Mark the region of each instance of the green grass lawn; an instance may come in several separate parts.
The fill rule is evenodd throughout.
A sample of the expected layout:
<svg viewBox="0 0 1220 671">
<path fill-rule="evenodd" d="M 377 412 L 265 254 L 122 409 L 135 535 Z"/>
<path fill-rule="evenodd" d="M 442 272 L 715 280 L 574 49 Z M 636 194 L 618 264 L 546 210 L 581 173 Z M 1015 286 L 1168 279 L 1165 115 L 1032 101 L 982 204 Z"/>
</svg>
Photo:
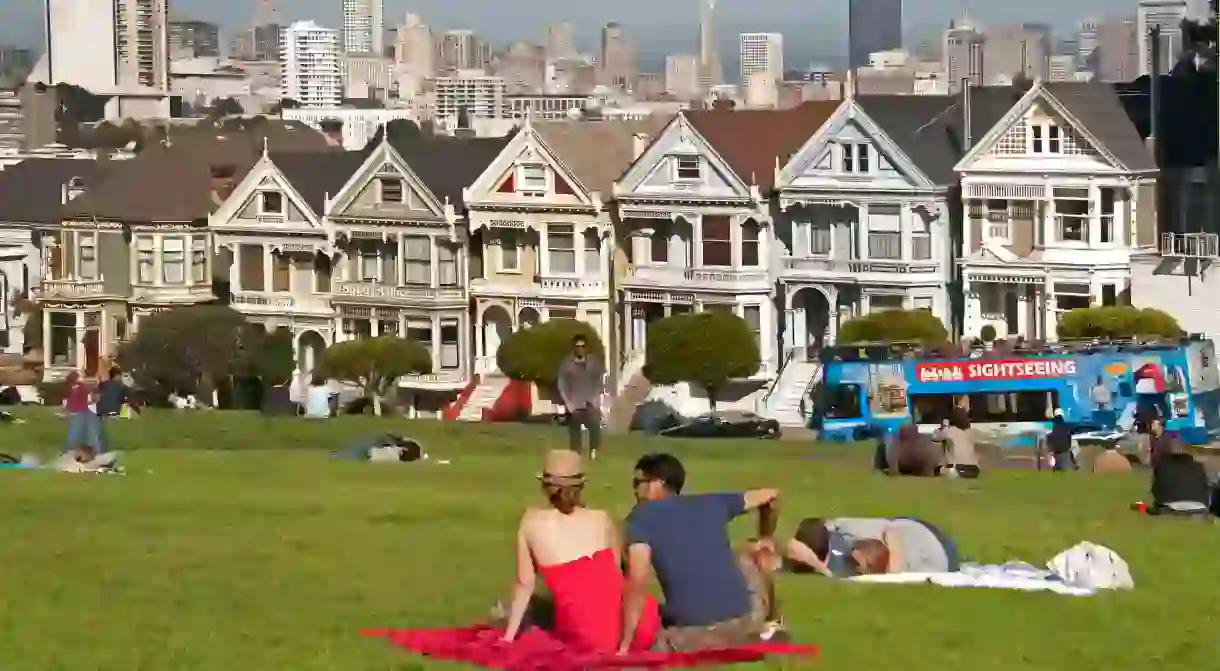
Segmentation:
<svg viewBox="0 0 1220 671">
<path fill-rule="evenodd" d="M 544 450 L 564 445 L 565 433 L 548 428 L 347 418 L 325 423 L 237 414 L 165 412 L 110 425 L 114 444 L 128 450 L 126 478 L 0 470 L 0 669 L 7 671 L 219 671 L 334 671 L 445 668 L 360 635 L 362 627 L 462 625 L 478 619 L 505 593 L 512 574 L 512 534 L 521 508 L 540 499 L 534 477 Z M 934 521 L 956 537 L 965 555 L 985 562 L 1022 558 L 1038 564 L 1081 539 L 1106 544 L 1128 559 L 1138 587 L 1133 592 L 1086 598 L 921 586 L 866 586 L 788 575 L 780 583 L 780 598 L 797 639 L 822 645 L 823 655 L 811 668 L 946 670 L 1073 669 L 1209 669 L 1216 665 L 1215 611 L 1220 600 L 1220 528 L 1209 523 L 1144 518 L 1128 511 L 1128 503 L 1146 494 L 1143 478 L 1040 474 L 1028 471 L 990 471 L 980 482 L 888 480 L 867 473 L 867 458 L 844 459 L 841 450 L 800 443 L 690 442 L 615 437 L 593 468 L 588 503 L 627 514 L 632 460 L 647 450 L 673 450 L 686 459 L 692 492 L 776 485 L 785 491 L 785 531 L 803 515 L 918 515 Z M 329 461 L 326 455 L 353 437 L 389 429 L 421 439 L 433 456 L 453 463 L 405 465 Z M 1 452 L 53 451 L 64 435 L 62 423 L 37 412 L 26 425 L 0 427 Z M 734 530 L 744 539 L 752 530 L 744 520 Z"/>
</svg>

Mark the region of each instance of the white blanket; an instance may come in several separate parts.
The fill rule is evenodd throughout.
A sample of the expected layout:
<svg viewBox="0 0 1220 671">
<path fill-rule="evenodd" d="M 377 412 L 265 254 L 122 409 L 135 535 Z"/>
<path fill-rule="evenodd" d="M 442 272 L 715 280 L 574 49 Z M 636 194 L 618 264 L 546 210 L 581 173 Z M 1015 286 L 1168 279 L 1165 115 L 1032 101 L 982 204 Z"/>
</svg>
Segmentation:
<svg viewBox="0 0 1220 671">
<path fill-rule="evenodd" d="M 1068 596 L 1089 596 L 1096 593 L 1097 589 L 1067 585 L 1053 573 L 1022 562 L 1011 562 L 1001 565 L 963 564 L 959 572 L 883 574 L 859 576 L 849 579 L 855 582 L 894 584 L 914 584 L 921 583 L 949 587 L 967 587 L 1009 589 L 1024 591 L 1047 591 Z"/>
</svg>

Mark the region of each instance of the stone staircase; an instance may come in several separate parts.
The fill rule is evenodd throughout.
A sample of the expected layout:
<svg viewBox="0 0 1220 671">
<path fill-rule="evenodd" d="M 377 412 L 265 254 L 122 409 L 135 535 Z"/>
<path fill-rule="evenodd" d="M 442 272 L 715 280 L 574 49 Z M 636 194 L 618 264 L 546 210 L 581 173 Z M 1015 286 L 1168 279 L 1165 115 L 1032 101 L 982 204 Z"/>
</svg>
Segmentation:
<svg viewBox="0 0 1220 671">
<path fill-rule="evenodd" d="M 807 427 L 808 417 L 807 396 L 814 383 L 821 377 L 822 367 L 820 362 L 795 359 L 786 365 L 765 403 L 768 407 L 761 413 L 778 421 L 782 427 Z M 802 412 L 802 405 L 806 406 Z"/>
<path fill-rule="evenodd" d="M 509 378 L 499 375 L 488 375 L 483 376 L 458 415 L 458 421 L 477 422 L 482 420 L 483 411 L 492 407 L 496 402 L 509 384 Z"/>
</svg>

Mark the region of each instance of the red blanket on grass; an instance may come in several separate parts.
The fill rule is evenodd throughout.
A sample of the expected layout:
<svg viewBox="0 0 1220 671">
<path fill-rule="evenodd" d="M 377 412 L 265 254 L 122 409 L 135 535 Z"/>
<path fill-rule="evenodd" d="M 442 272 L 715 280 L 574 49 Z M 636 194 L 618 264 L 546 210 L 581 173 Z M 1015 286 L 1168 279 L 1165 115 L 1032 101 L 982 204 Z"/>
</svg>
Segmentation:
<svg viewBox="0 0 1220 671">
<path fill-rule="evenodd" d="M 539 629 L 532 629 L 523 633 L 511 644 L 500 640 L 502 631 L 486 626 L 460 628 L 393 630 L 367 630 L 364 635 L 386 638 L 396 645 L 416 653 L 436 659 L 461 662 L 504 671 L 577 671 L 630 668 L 676 668 L 758 661 L 769 655 L 794 655 L 813 657 L 817 655 L 816 646 L 774 643 L 761 643 L 683 653 L 659 652 L 634 652 L 624 655 L 578 649 Z"/>
</svg>

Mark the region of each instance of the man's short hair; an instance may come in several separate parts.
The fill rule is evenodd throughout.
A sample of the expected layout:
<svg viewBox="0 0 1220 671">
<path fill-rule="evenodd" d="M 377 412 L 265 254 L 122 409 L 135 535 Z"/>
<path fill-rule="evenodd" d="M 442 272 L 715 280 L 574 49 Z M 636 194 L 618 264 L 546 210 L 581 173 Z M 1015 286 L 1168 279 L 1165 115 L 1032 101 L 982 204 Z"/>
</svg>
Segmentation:
<svg viewBox="0 0 1220 671">
<path fill-rule="evenodd" d="M 641 473 L 647 479 L 661 482 L 665 488 L 675 494 L 680 494 L 684 486 L 686 476 L 685 469 L 680 460 L 668 453 L 653 453 L 640 457 L 635 466 L 635 470 Z"/>
<path fill-rule="evenodd" d="M 573 345 L 580 344 L 587 344 L 587 339 L 585 335 L 581 333 L 577 333 L 577 334 L 573 336 L 571 341 Z"/>
<path fill-rule="evenodd" d="M 829 555 L 830 545 L 830 533 L 826 526 L 826 521 L 822 518 L 805 518 L 799 522 L 794 536 L 795 540 L 809 547 L 820 560 L 825 561 Z"/>
</svg>

